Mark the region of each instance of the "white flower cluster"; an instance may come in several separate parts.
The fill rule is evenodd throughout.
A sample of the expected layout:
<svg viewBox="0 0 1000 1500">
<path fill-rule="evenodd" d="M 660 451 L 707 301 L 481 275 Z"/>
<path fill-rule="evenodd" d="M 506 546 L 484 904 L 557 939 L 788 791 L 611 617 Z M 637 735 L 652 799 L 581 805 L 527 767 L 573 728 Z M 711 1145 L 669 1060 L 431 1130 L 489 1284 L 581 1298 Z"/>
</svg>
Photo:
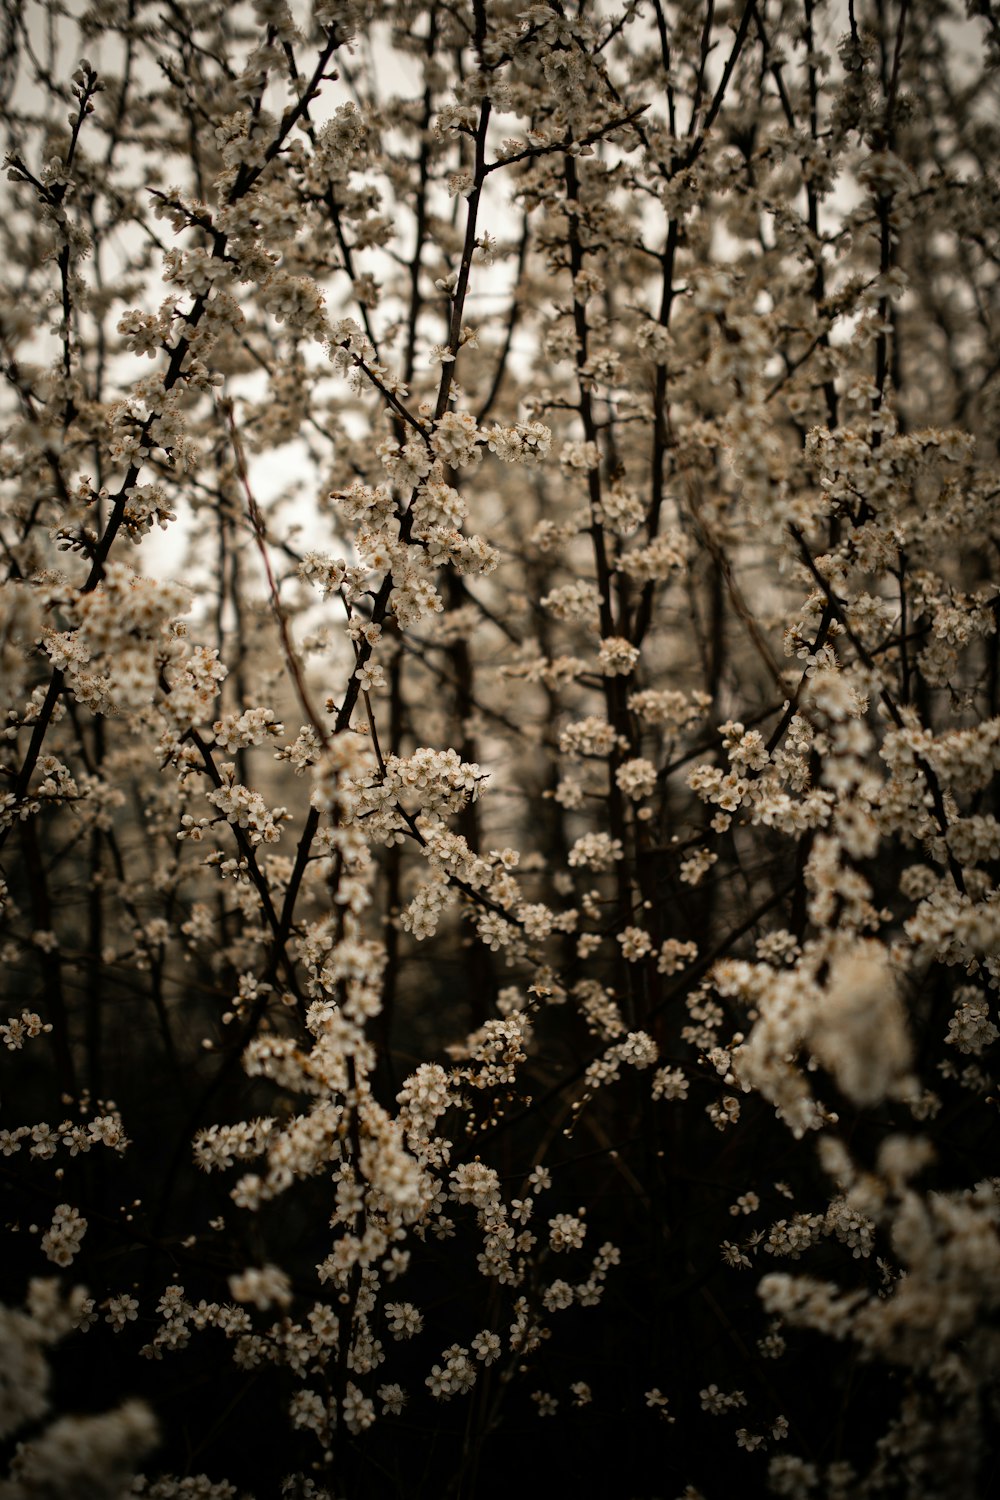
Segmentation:
<svg viewBox="0 0 1000 1500">
<path fill-rule="evenodd" d="M 435 820 L 446 818 L 479 798 L 486 775 L 478 764 L 463 762 L 455 750 L 438 751 L 421 746 L 411 756 L 389 755 L 381 768 L 357 776 L 354 782 L 355 816 L 364 820 L 366 834 L 387 842 L 406 825 L 405 819 L 418 813 L 428 821 L 427 834 L 433 836 Z"/>
<path fill-rule="evenodd" d="M 600 604 L 600 595 L 595 585 L 589 582 L 579 580 L 550 590 L 540 601 L 541 607 L 560 620 L 572 620 L 590 623 L 595 623 Z"/>
<path fill-rule="evenodd" d="M 642 524 L 645 517 L 645 504 L 640 494 L 619 484 L 613 484 L 602 498 L 600 509 L 600 518 L 603 525 L 620 537 L 626 537 L 633 534 Z"/>
<path fill-rule="evenodd" d="M 219 747 L 228 754 L 233 754 L 238 750 L 258 745 L 283 733 L 285 727 L 277 720 L 272 708 L 257 707 L 238 713 L 227 713 L 213 723 L 212 734 Z"/>
<path fill-rule="evenodd" d="M 601 673 L 605 676 L 630 676 L 639 658 L 640 650 L 623 637 L 608 637 L 602 640 L 598 654 L 598 662 Z"/>
<path fill-rule="evenodd" d="M 206 794 L 206 800 L 219 809 L 227 821 L 246 831 L 249 842 L 254 846 L 264 843 L 276 843 L 280 838 L 280 824 L 291 816 L 285 807 L 269 809 L 259 793 L 236 782 L 236 763 L 226 762 L 219 767 L 221 784 Z M 197 839 L 204 825 L 184 816 L 181 836 Z"/>
<path fill-rule="evenodd" d="M 469 412 L 447 411 L 436 423 L 432 439 L 432 447 L 437 457 L 452 468 L 459 469 L 479 461 L 481 454 L 479 446 L 481 439 L 474 416 Z"/>
<path fill-rule="evenodd" d="M 488 447 L 502 462 L 510 464 L 525 463 L 537 463 L 548 453 L 552 438 L 551 430 L 539 421 L 531 421 L 508 426 L 495 424 L 483 434 Z"/>
<path fill-rule="evenodd" d="M 686 566 L 690 553 L 690 546 L 681 532 L 667 532 L 659 535 L 646 546 L 634 548 L 623 555 L 618 564 L 619 571 L 642 583 L 666 580 Z"/>
<path fill-rule="evenodd" d="M 630 693 L 628 700 L 630 710 L 650 725 L 662 726 L 675 733 L 704 718 L 706 709 L 710 706 L 710 699 L 703 693 L 686 694 L 672 689 L 646 689 Z"/>
<path fill-rule="evenodd" d="M 93 1319 L 93 1302 L 82 1287 L 74 1288 L 65 1296 L 55 1280 L 37 1279 L 30 1283 L 25 1309 L 0 1306 L 0 1439 L 9 1440 L 24 1428 L 33 1428 L 18 1443 L 2 1486 L 11 1496 L 37 1494 L 68 1496 L 72 1494 L 121 1495 L 130 1485 L 136 1464 L 158 1441 L 158 1428 L 150 1409 L 141 1401 L 129 1401 L 112 1411 L 84 1416 L 55 1416 L 44 1426 L 51 1409 L 51 1379 L 47 1350 L 73 1331 L 89 1327 Z"/>
<path fill-rule="evenodd" d="M 566 726 L 560 733 L 559 747 L 563 755 L 579 757 L 603 757 L 612 754 L 616 747 L 621 747 L 620 738 L 611 723 L 596 716 L 589 716 Z"/>
<path fill-rule="evenodd" d="M 956 992 L 956 1010 L 949 1023 L 945 1040 L 963 1054 L 981 1055 L 1000 1037 L 1000 1031 L 991 1019 L 989 1004 L 985 996 L 973 987 L 963 987 Z"/>
<path fill-rule="evenodd" d="M 63 609 L 76 622 L 73 629 L 45 633 L 42 643 L 53 665 L 63 671 L 75 696 L 99 713 L 137 710 L 151 704 L 157 691 L 160 666 L 179 653 L 175 619 L 189 608 L 190 595 L 178 585 L 142 577 L 121 563 L 109 562 L 99 587 L 66 600 Z"/>
<path fill-rule="evenodd" d="M 6 1023 L 0 1023 L 0 1041 L 10 1051 L 19 1051 L 27 1040 L 33 1039 L 41 1035 L 52 1033 L 52 1023 L 44 1023 L 37 1013 L 24 1009 L 19 1017 L 9 1017 Z"/>
<path fill-rule="evenodd" d="M 67 1204 L 60 1204 L 55 1209 L 51 1225 L 41 1237 L 41 1246 L 48 1260 L 61 1267 L 68 1267 L 79 1252 L 87 1227 L 87 1220 L 81 1216 L 77 1209 Z"/>
<path fill-rule="evenodd" d="M 0 1155 L 9 1156 L 21 1151 L 21 1142 L 30 1139 L 32 1143 L 28 1150 L 30 1156 L 39 1160 L 52 1160 L 62 1147 L 72 1157 L 88 1153 L 97 1146 L 104 1146 L 122 1155 L 130 1143 L 125 1133 L 119 1113 L 109 1105 L 107 1114 L 95 1116 L 83 1125 L 68 1119 L 53 1127 L 44 1121 L 33 1126 L 22 1126 L 0 1130 Z"/>
<path fill-rule="evenodd" d="M 624 858 L 624 849 L 621 840 L 603 832 L 592 832 L 583 835 L 575 841 L 568 854 L 568 864 L 573 868 L 583 868 L 597 872 L 611 869 L 615 862 Z"/>
<path fill-rule="evenodd" d="M 760 1011 L 749 1037 L 732 1051 L 733 1068 L 744 1086 L 756 1088 L 774 1103 L 778 1113 L 796 1133 L 821 1126 L 823 1117 L 801 1071 L 793 1064 L 798 1051 L 805 1046 L 830 1074 L 843 1094 L 857 1105 L 872 1105 L 892 1096 L 901 1097 L 910 1086 L 911 1047 L 895 976 L 883 946 L 871 938 L 838 947 L 821 957 L 822 950 L 809 950 L 800 968 L 780 970 L 764 965 L 730 963 L 716 967 L 713 978 L 719 993 L 739 996 Z M 806 965 L 822 962 L 829 972 L 824 985 L 809 975 Z"/>
</svg>

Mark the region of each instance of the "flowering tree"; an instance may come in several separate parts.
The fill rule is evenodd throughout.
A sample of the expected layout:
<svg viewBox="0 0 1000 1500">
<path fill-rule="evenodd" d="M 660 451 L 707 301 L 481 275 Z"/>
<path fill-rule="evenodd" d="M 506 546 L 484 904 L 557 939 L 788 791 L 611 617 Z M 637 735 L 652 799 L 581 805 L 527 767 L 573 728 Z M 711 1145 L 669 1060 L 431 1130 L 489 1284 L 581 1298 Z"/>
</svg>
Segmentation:
<svg viewBox="0 0 1000 1500">
<path fill-rule="evenodd" d="M 998 566 L 998 40 L 992 6 L 937 0 L 625 0 L 625 4 L 452 0 L 215 6 L 196 0 L 24 0 L 7 8 L 1 74 L 9 183 L 2 223 L 2 938 L 6 988 L 0 1136 L 6 1306 L 0 1310 L 0 1496 L 494 1496 L 517 1483 L 638 1496 L 975 1497 L 994 1483 L 1000 1263 L 996 1057 L 1000 938 Z"/>
</svg>

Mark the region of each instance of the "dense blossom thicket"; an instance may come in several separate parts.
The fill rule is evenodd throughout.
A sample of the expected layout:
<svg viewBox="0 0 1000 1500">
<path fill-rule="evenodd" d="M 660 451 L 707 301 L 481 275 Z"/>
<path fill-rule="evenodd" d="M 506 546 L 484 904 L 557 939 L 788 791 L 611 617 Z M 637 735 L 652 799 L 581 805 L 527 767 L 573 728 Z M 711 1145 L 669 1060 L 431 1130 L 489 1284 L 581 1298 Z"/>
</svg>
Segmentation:
<svg viewBox="0 0 1000 1500">
<path fill-rule="evenodd" d="M 5 7 L 0 86 L 8 179 L 0 228 L 0 647 L 2 651 L 0 1149 L 0 1497 L 493 1497 L 519 1491 L 629 1497 L 964 1500 L 994 1492 L 1000 1361 L 1000 1031 L 1000 652 L 1000 189 L 999 24 L 991 4 L 917 0 L 317 0 L 311 9 L 274 0 L 16 0 Z"/>
</svg>

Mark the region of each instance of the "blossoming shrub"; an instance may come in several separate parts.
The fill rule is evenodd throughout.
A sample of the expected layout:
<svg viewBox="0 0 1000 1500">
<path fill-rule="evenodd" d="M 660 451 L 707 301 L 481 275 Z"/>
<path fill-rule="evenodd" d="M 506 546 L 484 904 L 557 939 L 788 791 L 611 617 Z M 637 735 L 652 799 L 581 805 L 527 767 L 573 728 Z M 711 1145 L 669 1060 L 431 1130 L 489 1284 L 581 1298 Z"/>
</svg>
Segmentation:
<svg viewBox="0 0 1000 1500">
<path fill-rule="evenodd" d="M 975 1497 L 995 1483 L 1000 1262 L 996 1056 L 1000 934 L 997 373 L 997 23 L 989 5 L 641 0 L 595 5 L 479 0 L 235 4 L 30 1 L 9 8 L 0 74 L 8 177 L 2 235 L 2 892 L 2 1496 L 486 1496 L 523 1488 L 637 1496 Z"/>
</svg>

